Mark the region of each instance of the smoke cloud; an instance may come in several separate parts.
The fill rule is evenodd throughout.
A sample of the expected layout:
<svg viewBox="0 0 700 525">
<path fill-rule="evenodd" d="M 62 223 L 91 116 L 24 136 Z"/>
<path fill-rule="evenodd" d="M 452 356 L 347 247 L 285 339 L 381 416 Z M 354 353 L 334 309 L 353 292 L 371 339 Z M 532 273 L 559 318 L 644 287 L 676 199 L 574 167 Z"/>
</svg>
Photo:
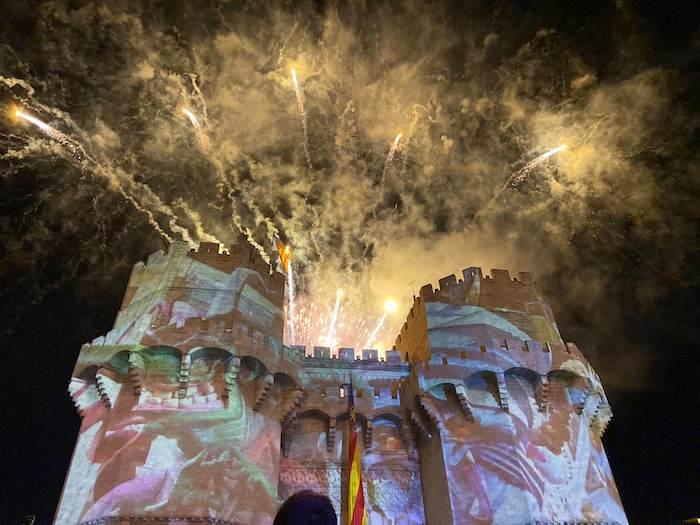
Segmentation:
<svg viewBox="0 0 700 525">
<path fill-rule="evenodd" d="M 127 0 L 108 4 L 56 2 L 13 6 L 0 25 L 0 104 L 22 108 L 60 130 L 85 149 L 93 165 L 85 171 L 54 143 L 9 118 L 0 124 L 3 209 L 1 221 L 3 292 L 15 318 L 46 294 L 77 278 L 99 290 L 125 285 L 108 280 L 115 267 L 125 268 L 168 238 L 228 242 L 241 231 L 264 250 L 277 232 L 293 247 L 300 295 L 309 296 L 331 313 L 337 287 L 372 320 L 380 316 L 386 296 L 394 297 L 401 306 L 381 337 L 383 346 L 390 346 L 418 287 L 469 265 L 532 271 L 553 305 L 566 339 L 576 341 L 613 388 L 642 388 L 654 356 L 625 328 L 629 308 L 652 309 L 671 285 L 682 285 L 681 271 L 688 253 L 697 249 L 692 194 L 697 195 L 698 159 L 688 142 L 697 122 L 682 110 L 691 83 L 681 69 L 656 63 L 627 3 L 591 5 L 585 19 L 557 12 L 539 12 L 493 2 L 422 2 L 382 3 L 190 2 L 158 8 Z M 508 180 L 534 158 L 564 143 L 567 148 L 537 165 L 520 185 L 498 193 Z M 291 75 L 293 67 L 303 94 L 303 117 Z M 195 129 L 182 110 L 191 110 L 199 126 Z M 389 164 L 389 151 L 399 132 L 401 136 Z"/>
</svg>

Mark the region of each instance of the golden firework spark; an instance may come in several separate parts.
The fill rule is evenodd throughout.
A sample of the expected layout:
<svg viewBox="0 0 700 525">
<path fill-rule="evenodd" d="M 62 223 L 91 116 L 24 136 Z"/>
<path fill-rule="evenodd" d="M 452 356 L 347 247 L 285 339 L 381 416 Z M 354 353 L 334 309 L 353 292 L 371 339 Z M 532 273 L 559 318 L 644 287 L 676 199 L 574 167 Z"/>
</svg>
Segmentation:
<svg viewBox="0 0 700 525">
<path fill-rule="evenodd" d="M 63 147 L 70 152 L 74 159 L 81 162 L 86 158 L 85 150 L 78 144 L 73 141 L 64 134 L 41 120 L 33 116 L 18 108 L 15 108 L 15 117 L 23 120 L 32 124 L 38 128 L 49 138 L 57 142 Z"/>
<path fill-rule="evenodd" d="M 394 158 L 399 146 L 400 141 L 403 135 L 400 132 L 395 138 L 390 148 L 386 158 L 383 170 L 382 176 L 382 180 L 384 180 L 391 164 Z"/>
<path fill-rule="evenodd" d="M 296 97 L 298 110 L 300 114 L 304 140 L 304 151 L 307 164 L 311 171 L 313 168 L 310 153 L 309 143 L 308 124 L 307 117 L 304 105 L 304 93 L 297 76 L 295 69 L 291 67 L 291 75 Z"/>
</svg>

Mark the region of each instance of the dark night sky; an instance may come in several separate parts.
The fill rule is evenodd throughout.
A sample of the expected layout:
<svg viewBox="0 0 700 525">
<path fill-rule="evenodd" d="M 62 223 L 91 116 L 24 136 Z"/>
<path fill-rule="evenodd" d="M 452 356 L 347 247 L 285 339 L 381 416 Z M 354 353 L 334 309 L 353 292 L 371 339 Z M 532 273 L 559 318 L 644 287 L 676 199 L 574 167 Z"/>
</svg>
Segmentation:
<svg viewBox="0 0 700 525">
<path fill-rule="evenodd" d="M 198 228 L 226 242 L 234 215 L 261 244 L 274 226 L 299 250 L 302 290 L 320 294 L 329 276 L 356 285 L 367 302 L 411 281 L 434 282 L 446 272 L 474 264 L 532 271 L 552 304 L 564 339 L 576 342 L 602 376 L 615 414 L 603 440 L 631 524 L 663 524 L 700 514 L 699 293 L 700 164 L 698 131 L 700 30 L 694 1 L 404 2 L 342 4 L 266 2 L 123 2 L 102 5 L 88 2 L 4 2 L 0 22 L 0 107 L 23 106 L 81 144 L 90 158 L 81 165 L 33 128 L 0 121 L 0 347 L 4 356 L 2 525 L 19 523 L 23 514 L 38 514 L 38 525 L 51 523 L 80 423 L 66 389 L 81 344 L 107 331 L 115 317 L 132 264 L 166 245 L 152 221 L 169 237 L 183 237 L 172 218 L 196 240 Z M 560 136 L 572 151 L 532 172 L 530 179 L 483 212 L 483 206 L 523 162 L 558 144 Z M 289 64 L 295 65 L 303 76 L 313 170 L 307 169 L 295 98 L 289 84 Z M 186 104 L 203 116 L 204 139 L 197 140 L 175 109 Z M 399 129 L 407 140 L 385 177 L 381 174 L 387 149 Z M 132 202 L 153 213 L 153 221 L 135 209 Z"/>
</svg>

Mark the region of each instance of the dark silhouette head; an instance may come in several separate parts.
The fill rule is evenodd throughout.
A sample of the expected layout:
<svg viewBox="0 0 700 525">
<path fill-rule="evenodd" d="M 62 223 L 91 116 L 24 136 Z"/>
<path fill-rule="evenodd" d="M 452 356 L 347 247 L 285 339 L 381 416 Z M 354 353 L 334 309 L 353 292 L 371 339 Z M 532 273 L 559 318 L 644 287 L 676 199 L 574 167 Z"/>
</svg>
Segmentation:
<svg viewBox="0 0 700 525">
<path fill-rule="evenodd" d="M 303 490 L 292 495 L 283 503 L 276 516 L 274 521 L 274 525 L 337 525 L 337 517 L 331 502 L 328 497 L 313 492 L 309 490 Z"/>
</svg>

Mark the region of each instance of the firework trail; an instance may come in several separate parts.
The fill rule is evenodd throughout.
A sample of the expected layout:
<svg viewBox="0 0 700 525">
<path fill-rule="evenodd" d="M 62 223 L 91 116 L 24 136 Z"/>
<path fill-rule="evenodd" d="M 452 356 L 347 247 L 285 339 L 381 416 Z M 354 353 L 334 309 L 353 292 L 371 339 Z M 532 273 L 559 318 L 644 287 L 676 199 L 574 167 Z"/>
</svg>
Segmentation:
<svg viewBox="0 0 700 525">
<path fill-rule="evenodd" d="M 304 150 L 307 163 L 310 170 L 313 170 L 310 154 L 309 145 L 307 116 L 305 111 L 304 102 L 304 95 L 303 90 L 299 83 L 295 70 L 292 67 L 291 72 L 292 81 L 294 86 L 298 108 L 301 118 L 304 140 Z"/>
<path fill-rule="evenodd" d="M 290 344 L 294 344 L 297 336 L 295 326 L 296 322 L 295 307 L 295 289 L 293 273 L 293 265 L 291 259 L 288 264 L 287 278 L 288 294 L 288 306 L 287 310 L 288 318 L 288 322 L 290 329 Z"/>
<path fill-rule="evenodd" d="M 394 140 L 390 148 L 386 158 L 383 170 L 382 177 L 383 182 L 390 166 L 398 149 L 400 140 L 403 134 L 399 133 Z"/>
<path fill-rule="evenodd" d="M 325 345 L 330 347 L 334 346 L 335 333 L 338 316 L 340 308 L 341 300 L 345 292 L 341 289 L 336 290 L 336 295 L 335 302 L 330 322 L 328 327 L 328 331 L 325 337 Z"/>
<path fill-rule="evenodd" d="M 202 112 L 205 125 L 209 124 L 208 123 L 208 117 L 207 108 L 205 102 L 204 96 L 199 86 L 197 81 L 198 75 L 194 73 L 188 73 L 192 86 L 193 91 L 196 99 L 200 101 L 203 110 Z M 199 62 L 195 53 L 195 60 L 198 64 Z"/>
<path fill-rule="evenodd" d="M 566 145 L 563 144 L 546 152 L 527 163 L 527 164 L 506 182 L 506 187 L 510 186 L 515 189 L 525 182 L 534 168 L 550 157 L 566 149 Z"/>
<path fill-rule="evenodd" d="M 330 346 L 327 341 L 329 329 L 332 319 L 332 310 L 325 304 L 314 301 L 314 297 L 307 295 L 296 295 L 295 300 L 295 321 L 294 328 L 295 338 L 293 343 L 312 348 L 317 345 Z M 351 303 L 347 303 L 342 299 L 334 330 L 332 345 L 337 348 L 341 346 L 359 349 L 369 335 L 376 321 L 367 319 L 365 307 L 353 308 Z M 289 322 L 285 324 L 285 341 L 291 340 L 292 326 Z M 375 336 L 380 340 L 382 334 L 378 331 Z M 343 298 L 347 298 L 347 294 L 343 294 Z"/>
<path fill-rule="evenodd" d="M 378 320 L 371 333 L 367 338 L 366 342 L 363 348 L 373 348 L 372 344 L 373 345 L 376 341 L 377 336 L 382 328 L 387 318 L 391 313 L 395 312 L 399 305 L 394 300 L 390 298 L 385 302 L 384 307 L 384 311 L 382 315 Z"/>
<path fill-rule="evenodd" d="M 24 112 L 24 111 L 17 109 L 15 112 L 15 116 L 24 120 L 38 127 L 46 136 L 55 141 L 71 153 L 72 157 L 81 164 L 81 170 L 86 168 L 82 164 L 87 158 L 85 151 L 82 147 L 71 140 L 66 135 L 37 118 Z"/>
<path fill-rule="evenodd" d="M 115 189 L 140 212 L 146 215 L 148 221 L 158 234 L 171 243 L 173 238 L 162 229 L 150 208 L 154 208 L 168 217 L 171 230 L 181 234 L 183 239 L 190 244 L 194 244 L 188 230 L 178 225 L 177 218 L 171 209 L 149 188 L 145 185 L 136 183 L 130 176 L 120 170 L 110 169 L 101 164 L 93 161 L 93 172 L 110 180 L 111 186 Z M 86 164 L 89 159 L 82 146 L 76 143 L 63 133 L 30 114 L 18 109 L 14 112 L 17 117 L 32 124 L 41 130 L 45 136 L 55 141 L 70 152 L 75 160 L 81 163 L 81 170 L 88 169 Z M 143 206 L 133 195 L 139 192 L 143 198 L 145 196 L 153 205 L 149 207 Z M 124 187 L 125 183 L 131 188 L 129 192 Z"/>
<path fill-rule="evenodd" d="M 203 130 L 199 121 L 196 116 L 191 110 L 187 108 L 183 108 L 182 112 L 186 115 L 195 131 L 195 135 L 198 143 L 203 152 L 208 155 L 210 151 L 210 142 L 208 137 Z"/>
<path fill-rule="evenodd" d="M 196 138 L 201 151 L 214 168 L 214 172 L 217 178 L 217 189 L 220 193 L 225 195 L 232 207 L 231 222 L 236 227 L 231 229 L 243 235 L 254 246 L 265 262 L 270 263 L 269 256 L 262 245 L 256 242 L 250 229 L 243 226 L 240 214 L 237 209 L 235 191 L 234 186 L 225 174 L 224 164 L 216 155 L 212 155 L 211 142 L 194 112 L 187 108 L 182 108 L 182 113 L 187 117 L 195 131 Z M 254 215 L 256 225 L 264 222 L 269 238 L 275 237 L 279 232 L 273 222 L 262 213 L 257 205 L 250 198 L 245 203 Z M 201 107 L 205 123 L 207 122 L 207 107 L 203 95 L 196 82 L 196 75 L 190 74 L 190 78 Z"/>
<path fill-rule="evenodd" d="M 495 194 L 484 207 L 481 208 L 472 218 L 470 223 L 474 222 L 481 214 L 490 209 L 504 191 L 506 191 L 509 187 L 515 189 L 524 183 L 534 168 L 552 156 L 567 149 L 566 145 L 562 144 L 545 152 L 529 162 L 522 168 L 510 177 L 506 182 Z"/>
</svg>

